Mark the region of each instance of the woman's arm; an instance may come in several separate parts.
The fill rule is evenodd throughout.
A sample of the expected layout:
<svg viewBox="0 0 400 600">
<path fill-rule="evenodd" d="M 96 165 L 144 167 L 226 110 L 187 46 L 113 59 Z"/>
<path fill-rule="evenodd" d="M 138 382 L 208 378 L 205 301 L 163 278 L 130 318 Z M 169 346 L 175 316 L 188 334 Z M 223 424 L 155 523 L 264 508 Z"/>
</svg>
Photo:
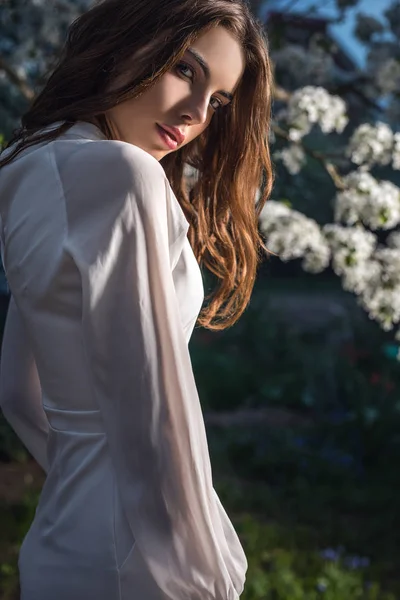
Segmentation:
<svg viewBox="0 0 400 600">
<path fill-rule="evenodd" d="M 7 314 L 1 350 L 0 373 L 0 407 L 6 419 L 26 447 L 42 468 L 47 472 L 48 468 L 47 455 L 47 446 L 48 424 L 42 405 L 42 392 L 34 358 L 24 325 L 13 297 L 11 297 Z"/>
<path fill-rule="evenodd" d="M 86 173 L 79 178 L 85 187 L 84 198 L 79 197 L 83 190 L 76 190 L 77 198 L 66 201 L 70 215 L 69 251 L 80 270 L 83 296 L 83 340 L 89 361 L 94 393 L 100 409 L 125 511 L 139 550 L 159 587 L 173 600 L 237 600 L 243 590 L 247 561 L 238 538 L 221 506 L 214 490 L 204 422 L 175 290 L 171 266 L 171 248 L 183 247 L 187 226 L 181 224 L 178 237 L 171 239 L 167 206 L 169 187 L 161 166 L 142 151 L 126 144 L 121 155 L 95 158 L 91 147 L 92 172 L 88 160 L 80 158 Z M 83 212 L 91 201 L 97 202 L 85 218 Z M 74 189 L 70 183 L 68 191 L 71 195 Z M 106 221 L 112 212 L 112 223 Z M 120 214 L 114 217 L 117 206 Z"/>
</svg>

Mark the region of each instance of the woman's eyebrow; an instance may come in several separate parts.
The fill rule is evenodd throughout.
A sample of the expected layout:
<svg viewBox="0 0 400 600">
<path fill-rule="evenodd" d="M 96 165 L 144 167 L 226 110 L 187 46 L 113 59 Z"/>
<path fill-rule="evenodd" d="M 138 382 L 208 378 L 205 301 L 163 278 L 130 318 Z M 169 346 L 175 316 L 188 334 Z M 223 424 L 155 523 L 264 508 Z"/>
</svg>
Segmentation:
<svg viewBox="0 0 400 600">
<path fill-rule="evenodd" d="M 186 52 L 190 53 L 200 66 L 202 69 L 207 80 L 211 79 L 210 78 L 210 69 L 207 63 L 203 57 L 195 50 L 189 47 Z M 216 92 L 231 101 L 233 100 L 233 95 L 230 93 L 223 90 L 220 90 Z"/>
</svg>

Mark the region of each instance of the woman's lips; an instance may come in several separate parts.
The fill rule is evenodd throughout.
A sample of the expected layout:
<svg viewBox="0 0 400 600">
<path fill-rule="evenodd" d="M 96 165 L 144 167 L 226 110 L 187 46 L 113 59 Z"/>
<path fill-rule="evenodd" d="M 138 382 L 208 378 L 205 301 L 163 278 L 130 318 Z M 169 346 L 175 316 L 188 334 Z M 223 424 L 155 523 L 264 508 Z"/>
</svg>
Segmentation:
<svg viewBox="0 0 400 600">
<path fill-rule="evenodd" d="M 159 134 L 161 138 L 164 142 L 167 147 L 173 150 L 177 148 L 178 144 L 177 140 L 170 135 L 166 130 L 156 123 L 156 126 Z"/>
</svg>

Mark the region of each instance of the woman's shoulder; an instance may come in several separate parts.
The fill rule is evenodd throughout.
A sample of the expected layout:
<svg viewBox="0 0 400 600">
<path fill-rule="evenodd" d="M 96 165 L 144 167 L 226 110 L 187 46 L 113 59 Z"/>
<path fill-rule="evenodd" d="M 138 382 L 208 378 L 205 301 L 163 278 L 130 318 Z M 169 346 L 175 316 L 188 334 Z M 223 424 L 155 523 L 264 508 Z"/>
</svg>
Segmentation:
<svg viewBox="0 0 400 600">
<path fill-rule="evenodd" d="M 146 232 L 157 228 L 167 233 L 170 246 L 188 229 L 188 223 L 178 202 L 173 195 L 164 169 L 156 159 L 139 147 L 124 142 L 113 140 L 81 140 L 77 143 L 55 144 L 54 149 L 64 196 L 69 240 L 75 250 L 78 246 L 94 259 L 98 248 L 102 246 L 107 235 L 122 235 L 130 231 L 140 222 L 140 230 Z"/>
<path fill-rule="evenodd" d="M 136 146 L 125 142 L 114 140 L 76 140 L 79 143 L 55 144 L 56 161 L 66 201 L 69 206 L 81 206 L 80 213 L 85 210 L 98 212 L 108 207 L 113 212 L 118 205 L 122 211 L 127 204 L 133 202 L 142 212 L 151 213 L 160 209 L 160 201 L 167 196 L 168 179 L 163 168 L 157 160 L 148 153 Z"/>
<path fill-rule="evenodd" d="M 165 171 L 159 162 L 145 150 L 126 142 L 115 140 L 91 140 L 86 143 L 80 143 L 77 149 L 70 154 L 68 162 L 68 171 L 72 176 L 83 175 L 90 177 L 97 181 L 103 177 L 121 184 L 127 183 L 135 186 L 139 183 L 147 183 L 151 185 L 154 181 L 166 179 Z"/>
</svg>

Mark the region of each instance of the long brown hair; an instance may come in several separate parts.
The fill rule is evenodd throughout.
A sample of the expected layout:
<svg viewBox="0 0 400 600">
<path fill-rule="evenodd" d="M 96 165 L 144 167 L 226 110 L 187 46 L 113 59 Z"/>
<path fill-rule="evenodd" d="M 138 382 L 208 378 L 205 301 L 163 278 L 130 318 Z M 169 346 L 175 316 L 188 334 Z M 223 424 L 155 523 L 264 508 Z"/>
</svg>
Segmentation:
<svg viewBox="0 0 400 600">
<path fill-rule="evenodd" d="M 244 0 L 111 0 L 102 0 L 73 22 L 60 57 L 45 85 L 21 120 L 22 124 L 6 147 L 16 144 L 14 150 L 0 161 L 0 168 L 10 162 L 25 148 L 37 143 L 54 139 L 70 128 L 78 120 L 97 124 L 109 140 L 113 138 L 104 113 L 120 102 L 137 97 L 154 84 L 181 59 L 185 51 L 199 35 L 214 26 L 225 26 L 243 47 L 246 66 L 232 103 L 220 113 L 216 113 L 207 129 L 193 141 L 160 161 L 176 196 L 190 224 L 188 236 L 198 263 L 206 267 L 219 280 L 213 292 L 205 297 L 206 302 L 198 318 L 198 324 L 209 329 L 222 330 L 234 324 L 246 309 L 253 289 L 257 270 L 264 254 L 268 252 L 258 228 L 258 217 L 271 191 L 273 175 L 268 143 L 273 82 L 265 34 Z M 135 62 L 133 77 L 128 84 L 116 90 L 106 91 L 106 86 L 115 78 L 126 72 L 132 73 L 131 56 L 139 52 L 142 58 Z M 185 162 L 198 170 L 198 179 L 189 190 L 184 177 Z M 40 129 L 59 121 L 63 122 L 59 127 L 43 133 Z M 262 193 L 256 202 L 258 189 Z"/>
</svg>

